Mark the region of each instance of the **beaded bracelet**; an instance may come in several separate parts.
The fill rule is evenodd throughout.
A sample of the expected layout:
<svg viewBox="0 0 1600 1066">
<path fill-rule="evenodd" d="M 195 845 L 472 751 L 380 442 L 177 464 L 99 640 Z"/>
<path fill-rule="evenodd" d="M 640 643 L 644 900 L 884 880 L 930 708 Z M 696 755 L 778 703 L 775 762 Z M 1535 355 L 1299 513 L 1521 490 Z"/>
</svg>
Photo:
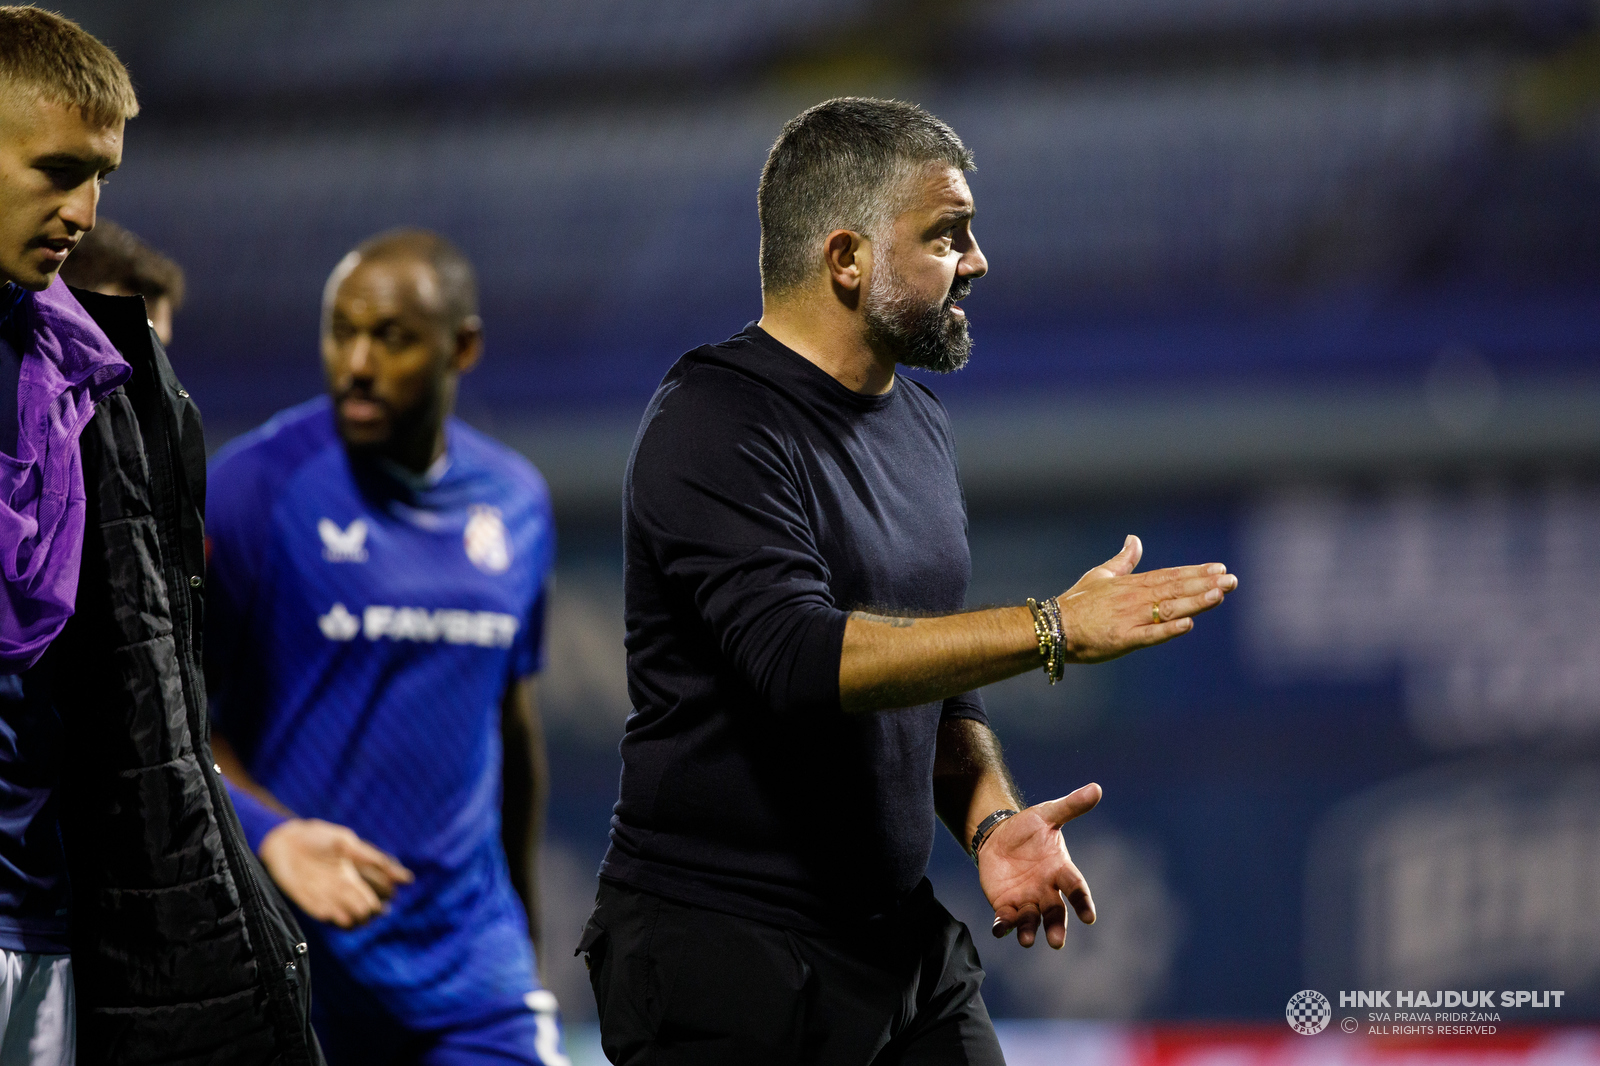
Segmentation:
<svg viewBox="0 0 1600 1066">
<path fill-rule="evenodd" d="M 1052 641 L 1052 659 L 1046 663 L 1047 676 L 1052 685 L 1060 681 L 1064 675 L 1065 657 L 1065 641 L 1064 628 L 1058 600 L 1054 597 L 1047 597 L 1041 605 L 1049 621 Z"/>
<path fill-rule="evenodd" d="M 1048 619 L 1038 601 L 1030 597 L 1025 601 L 1033 619 L 1039 654 L 1041 661 L 1048 663 L 1052 650 L 1052 643 Z"/>
<path fill-rule="evenodd" d="M 1060 681 L 1064 673 L 1065 658 L 1064 637 L 1059 607 L 1054 598 L 1048 597 L 1042 602 L 1029 597 L 1026 602 L 1033 616 L 1040 657 L 1047 677 L 1052 685 Z"/>
</svg>

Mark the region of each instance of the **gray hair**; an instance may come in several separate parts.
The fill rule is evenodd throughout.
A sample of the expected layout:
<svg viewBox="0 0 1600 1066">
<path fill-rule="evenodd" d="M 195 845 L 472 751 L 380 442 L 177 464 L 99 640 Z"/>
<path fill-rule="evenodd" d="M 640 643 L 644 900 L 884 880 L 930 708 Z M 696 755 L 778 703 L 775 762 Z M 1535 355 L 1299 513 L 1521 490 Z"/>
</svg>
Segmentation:
<svg viewBox="0 0 1600 1066">
<path fill-rule="evenodd" d="M 769 153 L 759 184 L 758 209 L 761 227 L 760 267 L 763 292 L 777 294 L 810 279 L 819 264 L 819 241 L 835 229 L 848 229 L 868 236 L 898 215 L 898 200 L 907 179 L 929 164 L 943 164 L 964 171 L 974 169 L 973 156 L 949 126 L 917 105 L 899 101 L 845 96 L 814 105 L 787 123 Z"/>
</svg>

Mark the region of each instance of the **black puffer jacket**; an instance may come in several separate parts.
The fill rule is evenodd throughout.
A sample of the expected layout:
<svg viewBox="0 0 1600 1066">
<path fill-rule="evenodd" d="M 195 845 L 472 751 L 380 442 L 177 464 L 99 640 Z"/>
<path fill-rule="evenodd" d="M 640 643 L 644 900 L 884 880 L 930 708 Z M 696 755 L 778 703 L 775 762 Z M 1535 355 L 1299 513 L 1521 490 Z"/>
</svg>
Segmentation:
<svg viewBox="0 0 1600 1066">
<path fill-rule="evenodd" d="M 66 740 L 61 792 L 61 824 L 72 888 L 72 950 L 77 999 L 80 1064 L 200 1064 L 316 1066 L 323 1061 L 308 1023 L 309 977 L 303 936 L 247 844 L 211 756 L 199 642 L 203 604 L 205 451 L 199 417 L 146 322 L 142 299 L 75 294 L 134 369 L 131 380 L 101 401 L 81 440 L 88 515 L 76 614 L 48 655 Z"/>
</svg>

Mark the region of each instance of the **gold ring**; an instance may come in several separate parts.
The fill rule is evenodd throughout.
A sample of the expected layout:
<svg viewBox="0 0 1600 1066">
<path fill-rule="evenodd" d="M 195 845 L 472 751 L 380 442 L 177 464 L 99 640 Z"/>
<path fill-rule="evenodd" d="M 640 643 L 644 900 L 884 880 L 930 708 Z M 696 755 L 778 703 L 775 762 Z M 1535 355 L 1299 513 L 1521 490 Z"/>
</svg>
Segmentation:
<svg viewBox="0 0 1600 1066">
<path fill-rule="evenodd" d="M 1159 601 L 1152 604 L 1151 612 L 1153 624 L 1161 624 L 1164 620 L 1161 614 Z"/>
</svg>

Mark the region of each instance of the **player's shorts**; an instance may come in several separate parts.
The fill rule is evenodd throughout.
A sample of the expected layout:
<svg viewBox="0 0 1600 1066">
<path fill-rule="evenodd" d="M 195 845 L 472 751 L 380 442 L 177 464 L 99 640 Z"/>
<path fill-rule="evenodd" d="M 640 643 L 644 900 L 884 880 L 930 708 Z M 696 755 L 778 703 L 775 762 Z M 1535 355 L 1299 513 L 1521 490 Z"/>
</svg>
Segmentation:
<svg viewBox="0 0 1600 1066">
<path fill-rule="evenodd" d="M 76 1026 L 75 997 L 70 956 L 40 954 L 0 949 L 0 1066 L 71 1066 L 75 1061 Z"/>
<path fill-rule="evenodd" d="M 571 1066 L 562 1049 L 555 996 L 546 990 L 529 993 L 525 1009 L 514 1009 L 457 1026 L 432 1030 L 413 1030 L 393 1021 L 372 1016 L 315 1017 L 315 1027 L 329 1066 Z"/>
</svg>

